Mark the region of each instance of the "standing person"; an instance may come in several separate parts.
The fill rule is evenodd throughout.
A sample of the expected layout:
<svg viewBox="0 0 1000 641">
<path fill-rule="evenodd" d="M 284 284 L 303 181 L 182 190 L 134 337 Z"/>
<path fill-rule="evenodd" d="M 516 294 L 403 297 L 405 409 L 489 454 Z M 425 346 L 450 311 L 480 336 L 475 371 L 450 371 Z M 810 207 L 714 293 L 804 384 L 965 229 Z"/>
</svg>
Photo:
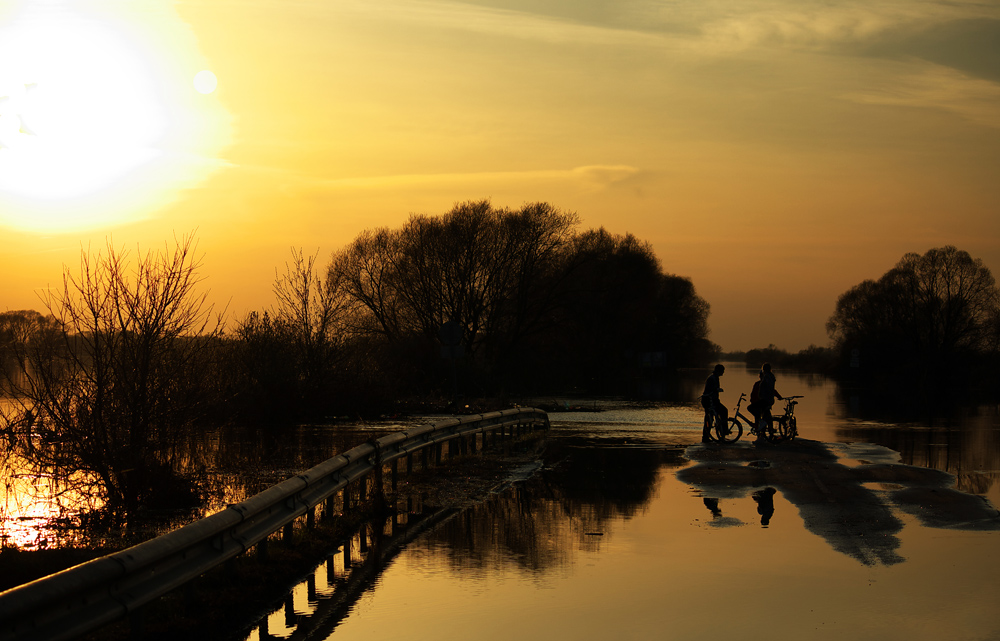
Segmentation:
<svg viewBox="0 0 1000 641">
<path fill-rule="evenodd" d="M 750 395 L 749 402 L 746 409 L 754 417 L 754 427 L 758 424 L 760 419 L 759 398 L 760 379 L 762 378 L 763 372 L 761 371 L 758 375 L 758 380 L 753 385 Z"/>
<path fill-rule="evenodd" d="M 756 409 L 759 414 L 755 414 L 757 421 L 757 436 L 756 443 L 766 442 L 765 431 L 772 421 L 771 411 L 775 398 L 783 399 L 776 389 L 776 378 L 772 372 L 770 363 L 765 362 L 761 369 L 756 405 Z"/>
<path fill-rule="evenodd" d="M 714 368 L 712 374 L 707 378 L 703 394 L 701 398 L 703 406 L 707 412 L 714 409 L 724 424 L 728 422 L 728 411 L 726 407 L 722 405 L 719 399 L 719 393 L 723 391 L 719 379 L 724 374 L 725 368 L 722 364 L 717 364 Z M 706 419 L 703 429 L 702 443 L 711 441 L 710 431 L 711 427 Z"/>
</svg>

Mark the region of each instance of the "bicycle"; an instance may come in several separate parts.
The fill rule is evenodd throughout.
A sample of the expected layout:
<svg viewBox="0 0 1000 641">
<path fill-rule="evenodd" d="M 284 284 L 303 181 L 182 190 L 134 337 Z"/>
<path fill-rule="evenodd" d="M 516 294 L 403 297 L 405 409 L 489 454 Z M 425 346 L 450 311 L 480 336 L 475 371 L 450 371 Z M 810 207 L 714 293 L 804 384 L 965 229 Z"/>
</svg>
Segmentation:
<svg viewBox="0 0 1000 641">
<path fill-rule="evenodd" d="M 804 397 L 800 395 L 782 397 L 785 403 L 784 412 L 781 416 L 772 416 L 771 420 L 764 438 L 773 443 L 793 440 L 798 436 L 797 427 L 797 419 L 794 415 L 794 408 L 798 403 L 797 399 Z M 751 424 L 750 435 L 758 436 L 756 421 L 750 421 L 738 411 L 739 407 L 739 402 L 735 414 Z M 741 394 L 741 402 L 745 395 Z"/>
<path fill-rule="evenodd" d="M 714 406 L 710 406 L 705 409 L 705 415 L 704 424 L 708 425 L 709 429 L 707 431 L 710 440 L 723 443 L 731 443 L 737 441 L 742 435 L 742 426 L 737 422 L 734 428 L 731 418 L 728 423 L 723 421 Z"/>
</svg>

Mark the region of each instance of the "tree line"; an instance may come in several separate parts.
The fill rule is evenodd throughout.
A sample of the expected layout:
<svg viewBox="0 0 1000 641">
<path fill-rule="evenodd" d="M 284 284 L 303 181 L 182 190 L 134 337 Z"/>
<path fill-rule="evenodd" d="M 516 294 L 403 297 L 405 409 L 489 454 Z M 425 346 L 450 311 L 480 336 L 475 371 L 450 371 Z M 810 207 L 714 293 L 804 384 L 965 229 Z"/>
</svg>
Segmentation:
<svg viewBox="0 0 1000 641">
<path fill-rule="evenodd" d="M 101 252 L 82 251 L 79 267 L 65 270 L 63 284 L 43 297 L 44 312 L 25 310 L 0 313 L 0 369 L 5 399 L 0 409 L 0 447 L 45 470 L 63 470 L 67 480 L 117 510 L 193 499 L 195 490 L 180 472 L 181 442 L 204 425 L 231 422 L 277 425 L 411 409 L 421 402 L 441 401 L 427 409 L 442 410 L 459 398 L 489 398 L 502 407 L 510 397 L 556 393 L 631 395 L 643 377 L 668 376 L 679 367 L 704 365 L 721 351 L 708 338 L 708 306 L 689 279 L 666 272 L 648 242 L 602 229 L 581 230 L 577 215 L 540 202 L 509 210 L 484 200 L 460 203 L 441 216 L 413 215 L 401 227 L 366 230 L 321 265 L 318 257 L 295 248 L 272 284 L 274 304 L 227 323 L 200 292 L 202 264 L 192 235 L 156 251 L 131 253 L 108 244 Z M 746 359 L 832 371 L 860 387 L 896 398 L 967 398 L 996 387 L 1000 352 L 1000 293 L 989 270 L 978 260 L 951 246 L 906 256 L 878 280 L 866 280 L 840 296 L 827 326 L 832 347 L 811 347 L 794 356 L 774 346 L 748 351 Z"/>
<path fill-rule="evenodd" d="M 984 398 L 996 400 L 1000 359 L 1000 291 L 992 274 L 982 261 L 953 246 L 932 249 L 923 254 L 906 253 L 897 264 L 878 279 L 865 280 L 840 296 L 827 326 L 837 358 L 837 373 L 843 379 L 891 399 L 920 402 L 931 407 Z"/>
<path fill-rule="evenodd" d="M 68 471 L 65 479 L 121 510 L 190 498 L 193 491 L 179 473 L 179 442 L 204 424 L 231 421 L 275 424 L 323 420 L 340 415 L 393 411 L 402 400 L 466 397 L 506 398 L 510 395 L 560 392 L 629 394 L 636 377 L 650 374 L 648 354 L 655 354 L 660 375 L 680 366 L 704 363 L 717 349 L 708 339 L 708 306 L 689 279 L 665 272 L 650 245 L 629 234 L 617 235 L 602 228 L 579 231 L 579 217 L 542 202 L 515 209 L 497 208 L 486 200 L 461 203 L 441 216 L 413 215 L 402 227 L 367 230 L 321 265 L 317 257 L 296 248 L 273 282 L 274 305 L 226 324 L 201 293 L 201 261 L 192 235 L 156 251 L 131 253 L 108 244 L 101 252 L 82 251 L 79 267 L 65 270 L 63 285 L 43 297 L 44 313 L 31 310 L 0 313 L 0 354 L 6 403 L 3 407 L 4 446 L 43 469 Z"/>
<path fill-rule="evenodd" d="M 864 280 L 840 295 L 826 327 L 830 340 L 829 346 L 812 346 L 793 354 L 774 345 L 742 352 L 723 354 L 724 358 L 743 361 L 755 368 L 764 363 L 834 376 L 855 393 L 863 392 L 878 405 L 900 407 L 916 413 L 936 412 L 967 402 L 1000 401 L 1000 291 L 990 270 L 978 259 L 952 245 L 931 249 L 923 254 L 907 253 L 880 278 Z"/>
</svg>

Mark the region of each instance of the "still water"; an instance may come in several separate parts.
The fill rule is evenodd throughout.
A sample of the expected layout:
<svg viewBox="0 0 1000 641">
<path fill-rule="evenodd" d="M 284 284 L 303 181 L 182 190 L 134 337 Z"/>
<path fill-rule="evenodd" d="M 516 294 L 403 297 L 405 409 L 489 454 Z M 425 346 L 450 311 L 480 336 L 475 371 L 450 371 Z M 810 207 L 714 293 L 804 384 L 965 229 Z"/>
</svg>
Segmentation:
<svg viewBox="0 0 1000 641">
<path fill-rule="evenodd" d="M 695 484 L 683 481 L 705 455 L 765 458 L 744 440 L 713 453 L 699 444 L 701 412 L 696 403 L 637 405 L 578 399 L 535 399 L 589 411 L 554 412 L 544 460 L 534 474 L 481 504 L 444 519 L 388 554 L 370 580 L 351 583 L 343 549 L 336 550 L 245 638 L 369 639 L 723 639 L 1000 639 L 1000 533 L 995 505 L 1000 505 L 1000 424 L 995 407 L 939 424 L 899 424 L 854 418 L 856 399 L 845 397 L 827 379 L 778 372 L 778 390 L 784 395 L 804 395 L 796 411 L 802 438 L 828 444 L 830 470 L 900 470 L 885 464 L 901 463 L 949 472 L 948 484 L 979 496 L 975 523 L 957 517 L 928 526 L 920 506 L 904 509 L 890 498 L 903 482 L 892 478 L 858 484 L 867 501 L 877 503 L 878 523 L 855 520 L 852 506 L 811 472 L 824 492 L 817 501 L 751 484 Z M 749 392 L 756 373 L 734 365 L 724 375 L 722 400 L 732 408 L 741 392 Z M 695 398 L 708 371 L 691 372 L 680 397 Z M 349 566 L 364 557 L 356 539 L 347 553 Z M 935 488 L 927 494 L 949 497 L 950 488 Z"/>
</svg>

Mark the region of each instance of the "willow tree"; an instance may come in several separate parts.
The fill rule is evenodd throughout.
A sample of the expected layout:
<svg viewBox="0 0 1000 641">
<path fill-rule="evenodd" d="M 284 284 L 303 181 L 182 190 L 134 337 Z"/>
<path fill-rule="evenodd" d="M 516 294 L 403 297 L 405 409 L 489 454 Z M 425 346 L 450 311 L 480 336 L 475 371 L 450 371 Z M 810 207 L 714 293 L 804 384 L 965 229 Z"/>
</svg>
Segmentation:
<svg viewBox="0 0 1000 641">
<path fill-rule="evenodd" d="M 103 252 L 82 251 L 78 270 L 64 269 L 62 286 L 43 295 L 43 302 L 53 320 L 6 346 L 16 365 L 16 376 L 6 376 L 8 391 L 20 408 L 18 446 L 25 459 L 49 470 L 76 471 L 75 480 L 104 500 L 108 508 L 129 510 L 141 505 L 168 502 L 191 490 L 176 475 L 177 445 L 206 403 L 213 341 L 221 331 L 221 322 L 198 289 L 200 261 L 192 235 L 186 236 L 161 250 L 132 253 L 107 244 Z"/>
</svg>

